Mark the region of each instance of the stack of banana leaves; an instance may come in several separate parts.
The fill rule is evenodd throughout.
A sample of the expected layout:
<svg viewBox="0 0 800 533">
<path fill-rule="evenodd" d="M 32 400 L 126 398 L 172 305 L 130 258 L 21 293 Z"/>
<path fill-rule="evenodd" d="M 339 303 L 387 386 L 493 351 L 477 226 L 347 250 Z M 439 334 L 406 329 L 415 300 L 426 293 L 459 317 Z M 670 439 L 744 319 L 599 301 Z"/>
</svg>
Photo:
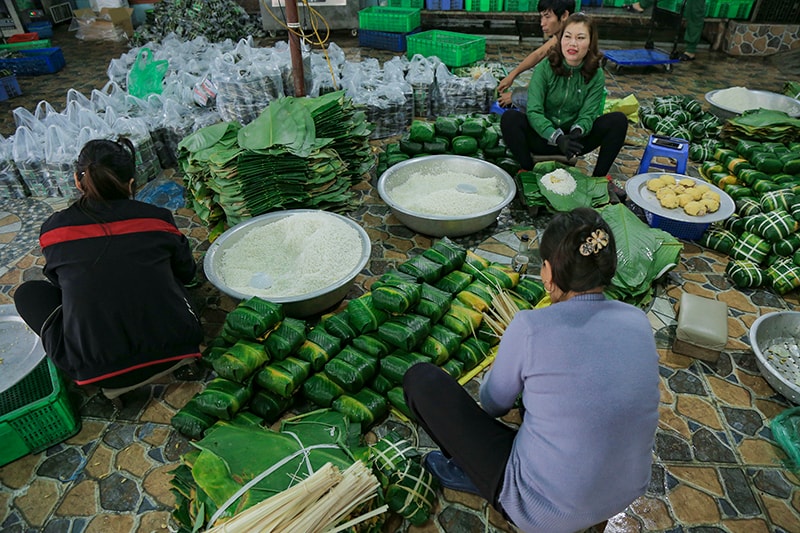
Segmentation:
<svg viewBox="0 0 800 533">
<path fill-rule="evenodd" d="M 740 116 L 729 119 L 723 126 L 720 134 L 721 138 L 728 140 L 733 144 L 739 139 L 747 139 L 762 142 L 773 142 L 788 143 L 796 141 L 800 136 L 800 118 L 792 118 L 787 113 L 775 110 L 758 109 L 745 112 Z"/>
<path fill-rule="evenodd" d="M 652 300 L 654 282 L 663 275 L 677 266 L 683 246 L 680 241 L 665 231 L 655 228 L 650 228 L 623 204 L 611 204 L 598 210 L 613 232 L 615 239 L 618 260 L 616 272 L 605 292 L 608 297 L 630 303 L 634 305 L 643 306 Z"/>
<path fill-rule="evenodd" d="M 173 515 L 181 533 L 186 533 L 221 525 L 237 514 L 299 483 L 328 463 L 344 471 L 356 461 L 362 461 L 375 475 L 381 484 L 377 497 L 355 507 L 345 521 L 373 512 L 374 516 L 346 530 L 351 533 L 379 532 L 388 515 L 380 512 L 382 507 L 400 515 L 416 526 L 427 521 L 436 502 L 437 481 L 422 466 L 420 453 L 411 443 L 391 432 L 371 446 L 363 445 L 360 427 L 331 409 L 321 409 L 283 420 L 276 431 L 261 427 L 258 418 L 251 415 L 240 415 L 228 422 L 217 422 L 202 440 L 193 443 L 195 449 L 183 455 L 179 466 L 174 470 L 171 490 L 176 497 L 176 506 Z M 312 501 L 293 501 L 294 506 L 311 505 Z"/>
<path fill-rule="evenodd" d="M 304 321 L 284 316 L 281 306 L 256 298 L 241 303 L 226 318 L 221 334 L 208 345 L 202 361 L 213 368 L 216 377 L 172 418 L 172 425 L 191 439 L 200 438 L 218 419 L 230 420 L 242 413 L 252 413 L 270 425 L 288 410 L 306 406 L 329 407 L 367 428 L 382 420 L 392 407 L 410 417 L 401 389 L 405 372 L 416 362 L 432 362 L 458 379 L 480 365 L 500 338 L 483 319 L 483 313 L 491 308 L 495 295 L 503 289 L 516 292 L 517 308 L 530 309 L 545 296 L 541 282 L 521 277 L 508 265 L 493 263 L 444 238 L 420 254 L 381 276 L 366 294 L 349 301 L 339 312 L 325 315 L 311 329 Z"/>
<path fill-rule="evenodd" d="M 230 122 L 219 123 L 199 130 L 183 139 L 179 145 L 179 163 L 192 206 L 200 218 L 210 226 L 234 225 L 247 218 L 280 209 L 309 208 L 332 210 L 346 209 L 354 196 L 350 189 L 375 163 L 368 143 L 370 128 L 363 111 L 357 110 L 341 90 L 315 98 L 286 97 L 272 101 L 259 117 L 245 126 Z"/>
</svg>

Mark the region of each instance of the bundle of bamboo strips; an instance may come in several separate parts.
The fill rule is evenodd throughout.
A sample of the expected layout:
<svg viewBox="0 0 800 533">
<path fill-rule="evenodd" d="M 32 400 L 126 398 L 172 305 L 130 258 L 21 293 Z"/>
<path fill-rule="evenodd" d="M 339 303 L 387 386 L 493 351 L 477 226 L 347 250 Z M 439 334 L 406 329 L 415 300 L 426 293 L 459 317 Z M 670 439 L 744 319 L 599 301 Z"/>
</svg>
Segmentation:
<svg viewBox="0 0 800 533">
<path fill-rule="evenodd" d="M 500 289 L 492 298 L 492 304 L 488 310 L 483 313 L 484 320 L 498 338 L 502 336 L 505 330 L 510 323 L 514 316 L 520 309 L 510 296 L 506 290 Z"/>
<path fill-rule="evenodd" d="M 299 483 L 266 500 L 262 501 L 222 524 L 207 530 L 208 533 L 285 533 L 301 531 L 311 533 L 319 533 L 340 531 L 387 510 L 387 506 L 380 507 L 345 524 L 336 525 L 357 507 L 375 496 L 380 485 L 376 477 L 360 460 L 343 472 L 328 462 L 313 474 Z"/>
</svg>

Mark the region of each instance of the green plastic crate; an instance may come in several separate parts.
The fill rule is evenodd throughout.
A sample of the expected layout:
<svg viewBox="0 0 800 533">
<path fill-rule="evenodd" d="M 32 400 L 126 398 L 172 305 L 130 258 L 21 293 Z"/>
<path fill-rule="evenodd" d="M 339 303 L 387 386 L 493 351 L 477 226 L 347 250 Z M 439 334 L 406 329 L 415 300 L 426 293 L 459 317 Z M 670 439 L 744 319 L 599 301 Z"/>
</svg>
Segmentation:
<svg viewBox="0 0 800 533">
<path fill-rule="evenodd" d="M 447 66 L 451 68 L 465 66 L 485 58 L 486 37 L 439 30 L 431 30 L 407 36 L 407 56 L 410 60 L 415 54 L 420 54 L 426 57 L 436 56 Z"/>
<path fill-rule="evenodd" d="M 386 7 L 382 6 L 372 6 L 359 11 L 359 29 L 390 32 L 407 33 L 412 31 L 420 26 L 420 9 L 412 8 Z"/>
<path fill-rule="evenodd" d="M 623 7 L 626 5 L 634 3 L 634 0 L 603 0 L 602 7 Z"/>
<path fill-rule="evenodd" d="M 66 439 L 78 432 L 80 428 L 80 420 L 69 401 L 66 389 L 58 371 L 49 359 L 45 358 L 30 374 L 8 389 L 0 394 L 0 466 L 8 463 L 30 453 L 37 453 Z"/>
<path fill-rule="evenodd" d="M 754 4 L 754 0 L 707 0 L 706 9 L 706 17 L 715 18 L 740 19 L 749 19 Z"/>
<path fill-rule="evenodd" d="M 467 11 L 492 12 L 503 11 L 503 0 L 465 0 L 465 4 L 464 9 Z"/>
<path fill-rule="evenodd" d="M 505 5 L 505 11 L 512 12 L 536 12 L 538 7 L 538 0 L 506 0 Z"/>
<path fill-rule="evenodd" d="M 423 9 L 425 0 L 388 0 L 388 7 L 395 7 L 408 8 Z"/>
<path fill-rule="evenodd" d="M 659 0 L 658 4 L 658 8 L 664 10 L 671 11 L 669 12 L 679 13 L 681 9 L 683 4 L 683 0 Z"/>
<path fill-rule="evenodd" d="M 51 47 L 51 39 L 39 39 L 41 40 L 29 41 L 25 42 L 13 43 L 4 44 L 0 45 L 0 54 L 2 54 L 2 51 L 13 51 L 26 49 L 47 48 Z"/>
</svg>

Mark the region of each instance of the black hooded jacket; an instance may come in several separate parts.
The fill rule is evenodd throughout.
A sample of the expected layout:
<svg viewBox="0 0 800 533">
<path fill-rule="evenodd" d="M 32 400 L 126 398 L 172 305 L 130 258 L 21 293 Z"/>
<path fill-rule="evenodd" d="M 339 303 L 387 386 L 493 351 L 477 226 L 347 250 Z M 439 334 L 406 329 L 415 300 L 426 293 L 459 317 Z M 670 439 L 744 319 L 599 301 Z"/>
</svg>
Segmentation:
<svg viewBox="0 0 800 533">
<path fill-rule="evenodd" d="M 83 385 L 117 376 L 131 370 L 190 357 L 199 357 L 199 345 L 203 337 L 200 321 L 191 307 L 184 285 L 193 279 L 197 268 L 187 240 L 176 226 L 169 210 L 133 200 L 116 200 L 82 207 L 77 203 L 52 215 L 41 225 L 40 242 L 46 262 L 44 275 L 62 291 L 62 305 L 48 319 L 40 332 L 45 349 L 56 365 L 78 384 Z"/>
</svg>

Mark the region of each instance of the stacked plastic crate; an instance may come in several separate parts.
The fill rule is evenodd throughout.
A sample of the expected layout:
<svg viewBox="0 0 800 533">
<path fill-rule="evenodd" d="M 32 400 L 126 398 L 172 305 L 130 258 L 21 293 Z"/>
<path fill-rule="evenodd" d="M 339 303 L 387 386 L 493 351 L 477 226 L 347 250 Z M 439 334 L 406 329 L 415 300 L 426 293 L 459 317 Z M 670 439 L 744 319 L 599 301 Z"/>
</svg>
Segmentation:
<svg viewBox="0 0 800 533">
<path fill-rule="evenodd" d="M 709 18 L 738 19 L 749 19 L 752 10 L 756 0 L 706 0 L 706 11 L 705 16 Z"/>
<path fill-rule="evenodd" d="M 419 32 L 420 28 L 420 12 L 423 5 L 423 0 L 390 0 L 392 4 L 388 6 L 377 6 L 369 7 L 359 11 L 359 46 L 401 52 L 407 51 L 407 36 Z"/>
</svg>

